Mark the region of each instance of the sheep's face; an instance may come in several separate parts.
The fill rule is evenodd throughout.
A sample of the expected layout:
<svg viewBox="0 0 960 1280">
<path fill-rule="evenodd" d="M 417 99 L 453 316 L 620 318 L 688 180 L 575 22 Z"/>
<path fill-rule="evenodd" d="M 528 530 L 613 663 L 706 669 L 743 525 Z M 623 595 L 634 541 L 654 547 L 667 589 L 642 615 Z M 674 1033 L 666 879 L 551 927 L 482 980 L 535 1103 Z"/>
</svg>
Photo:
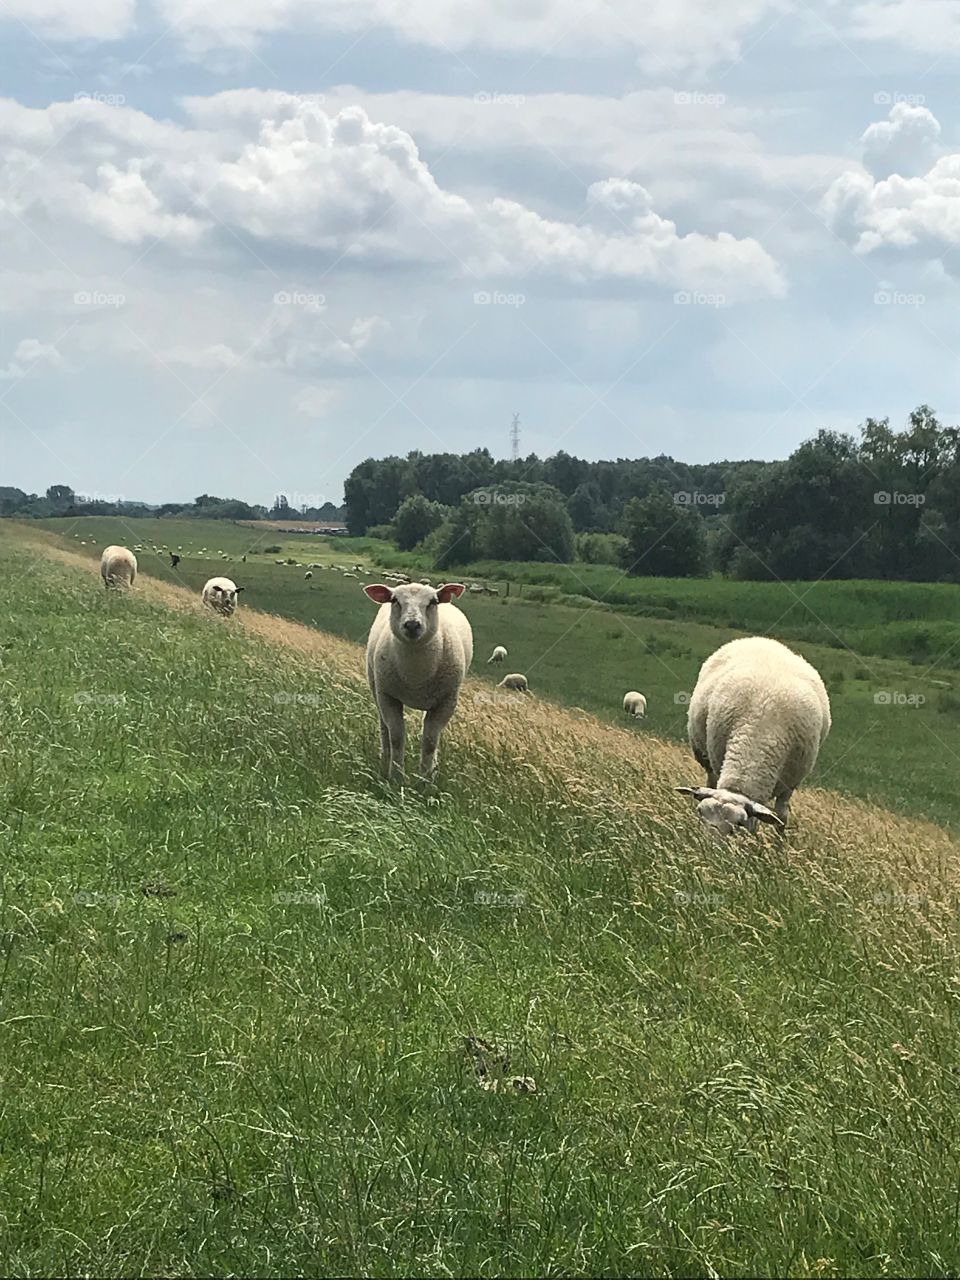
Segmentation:
<svg viewBox="0 0 960 1280">
<path fill-rule="evenodd" d="M 392 633 L 401 643 L 408 644 L 426 643 L 435 635 L 439 620 L 439 604 L 448 602 L 463 592 L 463 584 L 445 584 L 437 588 L 420 584 L 401 585 L 392 589 L 381 584 L 376 584 L 363 589 L 370 599 L 382 604 L 390 603 L 390 624 Z"/>
<path fill-rule="evenodd" d="M 698 802 L 697 814 L 702 824 L 722 835 L 755 831 L 759 822 L 773 823 L 782 829 L 784 823 L 773 811 L 741 794 L 722 789 L 678 787 L 679 792 L 692 795 Z"/>
<path fill-rule="evenodd" d="M 220 585 L 216 585 L 211 588 L 213 597 L 212 602 L 214 608 L 226 614 L 232 614 L 236 609 L 238 593 L 244 588 L 234 586 L 229 588 Z"/>
</svg>

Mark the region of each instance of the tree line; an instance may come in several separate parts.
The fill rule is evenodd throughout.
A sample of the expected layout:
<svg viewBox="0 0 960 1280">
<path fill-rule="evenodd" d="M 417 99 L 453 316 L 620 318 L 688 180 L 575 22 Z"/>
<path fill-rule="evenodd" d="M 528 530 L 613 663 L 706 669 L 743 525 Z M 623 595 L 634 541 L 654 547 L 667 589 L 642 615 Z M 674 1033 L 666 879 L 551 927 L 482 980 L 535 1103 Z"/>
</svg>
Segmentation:
<svg viewBox="0 0 960 1280">
<path fill-rule="evenodd" d="M 199 495 L 192 503 L 171 502 L 157 505 L 128 501 L 119 497 L 77 494 L 69 485 L 55 484 L 48 487 L 42 496 L 11 486 L 0 486 L 0 517 L 41 518 L 82 516 L 173 517 L 238 520 L 303 520 L 307 522 L 343 522 L 344 510 L 329 501 L 317 506 L 292 507 L 285 494 L 277 494 L 272 507 L 206 494 Z"/>
<path fill-rule="evenodd" d="M 547 459 L 496 460 L 483 448 L 464 455 L 412 453 L 360 462 L 345 483 L 345 516 L 349 534 L 388 537 L 402 550 L 420 549 L 441 569 L 483 560 L 584 560 L 619 564 L 630 573 L 659 576 L 695 576 L 715 572 L 742 579 L 883 578 L 960 581 L 960 430 L 942 425 L 931 408 L 921 404 L 898 431 L 885 419 L 867 418 L 856 436 L 823 429 L 781 462 L 744 461 L 689 465 L 667 456 L 592 462 L 561 452 Z"/>
</svg>

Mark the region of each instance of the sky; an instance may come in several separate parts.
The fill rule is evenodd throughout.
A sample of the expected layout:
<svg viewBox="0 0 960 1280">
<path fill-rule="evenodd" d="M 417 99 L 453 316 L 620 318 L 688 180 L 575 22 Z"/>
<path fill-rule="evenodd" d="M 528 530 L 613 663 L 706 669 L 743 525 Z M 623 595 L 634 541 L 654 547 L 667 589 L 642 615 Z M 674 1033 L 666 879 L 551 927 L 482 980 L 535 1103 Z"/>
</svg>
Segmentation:
<svg viewBox="0 0 960 1280">
<path fill-rule="evenodd" d="M 297 506 L 341 501 L 344 477 L 366 456 L 486 448 L 508 457 L 512 416 L 520 414 L 521 452 L 617 458 L 668 453 L 685 461 L 782 457 L 821 428 L 853 431 L 869 415 L 901 424 L 917 403 L 932 404 L 946 422 L 958 421 L 960 230 L 960 3 L 944 0 L 262 0 L 0 0 L 0 482 L 35 491 L 63 482 L 84 495 L 153 502 L 188 500 L 203 492 L 268 503 L 281 491 Z"/>
</svg>

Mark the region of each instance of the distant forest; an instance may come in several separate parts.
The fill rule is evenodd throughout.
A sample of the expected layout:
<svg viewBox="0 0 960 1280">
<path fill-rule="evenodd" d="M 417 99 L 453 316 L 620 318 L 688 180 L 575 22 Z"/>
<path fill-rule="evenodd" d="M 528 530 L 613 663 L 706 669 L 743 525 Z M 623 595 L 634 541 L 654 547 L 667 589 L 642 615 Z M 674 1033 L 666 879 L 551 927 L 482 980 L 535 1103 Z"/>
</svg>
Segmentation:
<svg viewBox="0 0 960 1280">
<path fill-rule="evenodd" d="M 303 520 L 308 523 L 343 522 L 344 510 L 329 501 L 318 507 L 292 507 L 284 494 L 277 495 L 272 507 L 248 504 L 240 500 L 205 494 L 198 496 L 193 503 L 168 503 L 156 505 L 127 501 L 117 496 L 79 494 L 67 485 L 53 484 L 42 495 L 30 494 L 16 487 L 0 486 L 0 516 L 17 516 L 23 518 L 43 518 L 93 515 L 102 516 L 123 516 L 128 518 L 169 516 L 210 519 L 247 520 Z"/>
<path fill-rule="evenodd" d="M 545 459 L 495 460 L 485 448 L 461 455 L 412 453 L 360 462 L 345 483 L 346 521 L 350 534 L 388 537 L 402 550 L 420 549 L 441 569 L 486 560 L 592 561 L 617 563 L 637 575 L 693 576 L 716 572 L 742 579 L 889 578 L 923 581 L 960 581 L 960 431 L 943 425 L 925 404 L 914 411 L 902 431 L 892 428 L 888 419 L 866 419 L 857 437 L 823 429 L 781 462 L 743 461 L 690 465 L 665 456 L 592 462 L 561 452 Z"/>
</svg>

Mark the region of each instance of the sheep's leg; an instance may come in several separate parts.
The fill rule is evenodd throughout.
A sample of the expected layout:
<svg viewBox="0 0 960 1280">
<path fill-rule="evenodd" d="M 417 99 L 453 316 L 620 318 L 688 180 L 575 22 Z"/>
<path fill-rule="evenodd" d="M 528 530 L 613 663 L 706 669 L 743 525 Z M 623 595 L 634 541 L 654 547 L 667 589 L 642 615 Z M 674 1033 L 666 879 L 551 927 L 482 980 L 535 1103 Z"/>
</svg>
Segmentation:
<svg viewBox="0 0 960 1280">
<path fill-rule="evenodd" d="M 424 716 L 421 745 L 420 771 L 423 778 L 429 780 L 432 776 L 436 767 L 439 742 L 443 730 L 454 714 L 458 699 L 454 697 L 427 711 Z"/>
<path fill-rule="evenodd" d="M 382 694 L 378 701 L 381 730 L 381 766 L 384 776 L 391 780 L 404 777 L 404 750 L 405 728 L 402 702 Z"/>
<path fill-rule="evenodd" d="M 789 788 L 775 793 L 774 797 L 773 810 L 781 820 L 785 827 L 788 823 L 790 811 L 790 806 L 789 802 L 792 795 L 793 788 Z"/>
</svg>

